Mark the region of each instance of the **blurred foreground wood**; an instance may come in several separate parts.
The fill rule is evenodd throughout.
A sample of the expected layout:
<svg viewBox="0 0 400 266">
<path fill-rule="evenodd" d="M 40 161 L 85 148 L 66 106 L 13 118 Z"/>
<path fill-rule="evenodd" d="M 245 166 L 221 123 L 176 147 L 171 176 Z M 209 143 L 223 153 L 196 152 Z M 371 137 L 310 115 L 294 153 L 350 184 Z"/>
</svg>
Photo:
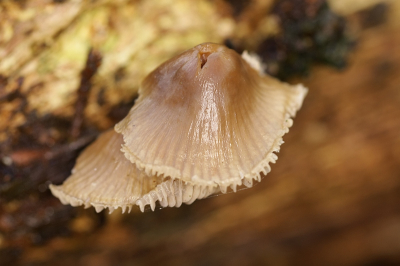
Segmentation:
<svg viewBox="0 0 400 266">
<path fill-rule="evenodd" d="M 106 215 L 107 222 L 103 228 L 92 232 L 88 216 L 91 211 L 84 211 L 70 224 L 80 232 L 73 237 L 52 239 L 47 245 L 28 249 L 21 261 L 31 265 L 262 265 L 400 265 L 400 33 L 400 28 L 397 23 L 365 30 L 361 38 L 349 68 L 341 73 L 328 68 L 315 67 L 310 78 L 303 80 L 310 89 L 303 108 L 297 115 L 293 128 L 286 137 L 277 163 L 265 179 L 253 188 L 196 202 L 190 206 L 184 206 L 178 209 L 165 209 L 154 212 Z"/>
</svg>

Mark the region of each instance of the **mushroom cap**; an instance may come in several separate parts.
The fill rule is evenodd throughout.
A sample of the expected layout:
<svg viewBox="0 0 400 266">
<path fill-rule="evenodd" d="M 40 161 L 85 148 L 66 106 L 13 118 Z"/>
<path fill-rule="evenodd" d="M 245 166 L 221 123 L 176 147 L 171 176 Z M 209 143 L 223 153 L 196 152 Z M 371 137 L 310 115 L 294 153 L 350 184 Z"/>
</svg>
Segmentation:
<svg viewBox="0 0 400 266">
<path fill-rule="evenodd" d="M 152 176 L 148 176 L 143 172 L 138 170 L 130 161 L 126 159 L 120 149 L 123 142 L 122 136 L 113 130 L 109 130 L 98 137 L 99 138 L 80 154 L 70 177 L 61 186 L 50 185 L 50 189 L 54 196 L 58 197 L 63 204 L 70 204 L 73 206 L 78 206 L 83 205 L 87 208 L 93 205 L 98 213 L 105 208 L 109 208 L 111 214 L 114 209 L 121 208 L 124 213 L 128 208 L 129 212 L 134 205 L 138 205 L 143 212 L 146 205 L 150 205 L 151 209 L 154 210 L 157 201 L 163 206 L 178 207 L 183 203 L 190 204 L 197 199 L 203 198 L 219 191 L 214 188 L 196 185 L 179 181 L 166 180 L 162 177 Z"/>
<path fill-rule="evenodd" d="M 253 179 L 261 180 L 261 174 L 267 174 L 270 170 L 269 163 L 277 160 L 275 153 L 283 142 L 282 137 L 292 124 L 291 118 L 301 106 L 307 91 L 302 85 L 291 86 L 261 73 L 234 51 L 218 44 L 203 43 L 165 62 L 146 77 L 139 91 L 140 97 L 125 119 L 115 126 L 116 131 L 123 135 L 124 142 L 122 150 L 127 158 L 149 176 L 157 175 L 205 186 L 219 186 L 223 192 L 229 186 L 235 189 L 239 185 L 252 186 Z"/>
<path fill-rule="evenodd" d="M 160 184 L 154 189 L 149 192 L 136 201 L 136 205 L 140 207 L 141 211 L 143 212 L 146 205 L 150 205 L 151 209 L 154 210 L 157 200 L 162 207 L 180 207 L 182 203 L 188 204 L 192 204 L 196 199 L 202 199 L 214 194 L 221 192 L 218 187 L 197 185 L 190 182 L 185 182 L 181 180 L 174 180 L 168 179 Z"/>
</svg>

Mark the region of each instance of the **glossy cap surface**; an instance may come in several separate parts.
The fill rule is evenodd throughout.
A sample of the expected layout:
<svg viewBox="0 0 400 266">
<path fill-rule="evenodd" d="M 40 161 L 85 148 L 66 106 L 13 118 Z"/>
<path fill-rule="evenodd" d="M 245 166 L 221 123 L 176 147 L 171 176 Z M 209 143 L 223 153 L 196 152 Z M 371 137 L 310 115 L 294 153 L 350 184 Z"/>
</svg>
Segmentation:
<svg viewBox="0 0 400 266">
<path fill-rule="evenodd" d="M 140 90 L 140 97 L 126 118 L 116 125 L 115 130 L 122 134 L 124 139 L 123 150 L 127 158 L 150 176 L 158 175 L 209 186 L 219 186 L 223 192 L 229 185 L 234 189 L 239 185 L 251 186 L 253 179 L 261 180 L 261 173 L 267 174 L 270 170 L 269 164 L 277 159 L 275 153 L 283 142 L 282 137 L 288 130 L 292 123 L 291 119 L 300 108 L 307 89 L 300 85 L 292 86 L 260 73 L 236 52 L 221 45 L 210 43 L 206 43 L 197 46 L 167 61 L 147 76 Z"/>
</svg>

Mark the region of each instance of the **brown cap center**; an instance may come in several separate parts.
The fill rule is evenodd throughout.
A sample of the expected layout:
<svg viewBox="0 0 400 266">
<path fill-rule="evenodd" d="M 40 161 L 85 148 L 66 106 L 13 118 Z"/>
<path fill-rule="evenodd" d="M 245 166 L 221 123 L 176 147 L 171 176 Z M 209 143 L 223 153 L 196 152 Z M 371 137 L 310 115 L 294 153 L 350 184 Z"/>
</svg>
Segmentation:
<svg viewBox="0 0 400 266">
<path fill-rule="evenodd" d="M 208 57 L 212 52 L 200 52 L 199 55 L 200 53 L 201 67 L 202 69 L 205 64 L 206 64 Z"/>
<path fill-rule="evenodd" d="M 201 61 L 201 67 L 202 69 L 207 62 L 209 54 L 210 55 L 213 53 L 217 52 L 224 48 L 220 45 L 212 43 L 204 43 L 206 44 L 202 44 L 195 47 L 199 52 L 199 56 Z"/>
</svg>

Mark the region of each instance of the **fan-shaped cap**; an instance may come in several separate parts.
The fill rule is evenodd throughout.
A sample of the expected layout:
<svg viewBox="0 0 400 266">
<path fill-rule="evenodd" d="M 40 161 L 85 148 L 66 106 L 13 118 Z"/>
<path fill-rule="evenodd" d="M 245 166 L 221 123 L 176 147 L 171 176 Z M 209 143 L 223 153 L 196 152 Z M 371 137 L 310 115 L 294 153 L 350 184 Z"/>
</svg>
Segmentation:
<svg viewBox="0 0 400 266">
<path fill-rule="evenodd" d="M 109 208 L 110 212 L 120 207 L 124 213 L 127 208 L 130 211 L 133 205 L 138 205 L 143 212 L 146 205 L 150 205 L 153 211 L 158 200 L 161 206 L 179 207 L 182 203 L 191 204 L 194 200 L 208 196 L 217 190 L 187 183 L 169 180 L 163 181 L 163 177 L 149 176 L 140 171 L 128 160 L 124 156 L 120 150 L 123 142 L 122 136 L 113 130 L 109 130 L 103 134 L 80 155 L 70 177 L 61 186 L 50 185 L 51 192 L 60 199 L 63 204 L 70 204 L 74 206 L 84 205 L 86 208 L 92 206 L 99 212 L 105 208 Z"/>
<path fill-rule="evenodd" d="M 196 200 L 205 198 L 213 194 L 220 192 L 219 187 L 197 185 L 190 182 L 186 182 L 179 180 L 174 180 L 168 179 L 160 184 L 154 189 L 140 198 L 136 201 L 136 205 L 138 205 L 143 213 L 145 205 L 149 205 L 154 210 L 156 202 L 158 201 L 162 207 L 180 207 L 182 203 L 189 204 L 193 203 Z"/>
<path fill-rule="evenodd" d="M 270 170 L 269 164 L 277 159 L 275 153 L 283 142 L 282 137 L 288 130 L 292 123 L 291 119 L 302 104 L 307 89 L 300 85 L 292 86 L 260 73 L 238 54 L 222 45 L 206 43 L 197 46 L 167 61 L 147 76 L 139 92 L 140 96 L 126 118 L 116 125 L 115 130 L 123 135 L 124 143 L 122 150 L 127 158 L 139 168 L 145 171 L 147 175 L 158 175 L 205 186 L 219 186 L 223 193 L 229 185 L 234 189 L 241 183 L 251 187 L 253 179 L 261 180 L 261 173 L 267 174 Z"/>
</svg>

